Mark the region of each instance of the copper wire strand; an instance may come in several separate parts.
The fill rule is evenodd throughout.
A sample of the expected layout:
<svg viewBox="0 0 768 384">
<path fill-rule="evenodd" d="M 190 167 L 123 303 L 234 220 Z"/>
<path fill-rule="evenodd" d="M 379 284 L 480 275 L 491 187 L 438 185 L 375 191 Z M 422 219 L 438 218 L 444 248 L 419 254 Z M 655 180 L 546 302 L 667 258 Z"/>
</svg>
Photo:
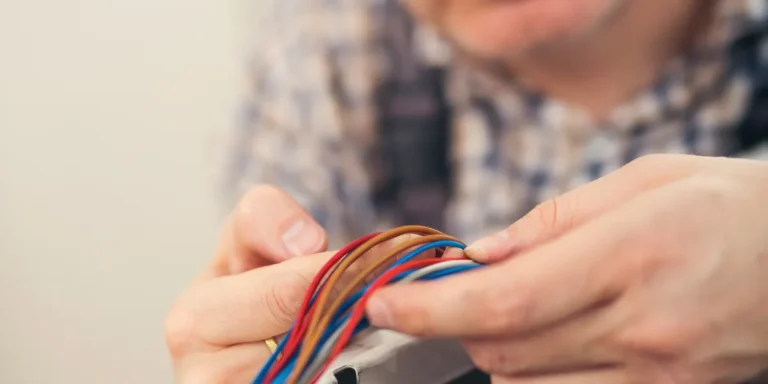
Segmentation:
<svg viewBox="0 0 768 384">
<path fill-rule="evenodd" d="M 301 351 L 297 360 L 297 364 L 293 373 L 289 378 L 289 383 L 294 383 L 297 378 L 298 372 L 302 372 L 304 367 L 308 362 L 309 357 L 322 336 L 326 327 L 328 326 L 333 316 L 346 299 L 353 293 L 354 289 L 364 282 L 366 278 L 373 274 L 388 261 L 394 259 L 403 252 L 414 247 L 432 242 L 446 240 L 462 243 L 455 238 L 438 232 L 439 234 L 421 236 L 404 242 L 395 246 L 389 250 L 383 256 L 378 258 L 363 271 L 355 275 L 355 278 L 349 283 L 346 286 L 334 300 L 318 321 L 314 321 L 309 324 L 308 332 L 303 343 Z M 318 309 L 325 307 L 325 303 L 330 299 L 326 294 L 323 298 L 323 302 L 317 301 Z M 313 320 L 317 320 L 318 312 L 316 311 Z M 334 285 L 338 281 L 333 281 Z"/>
<path fill-rule="evenodd" d="M 415 225 L 408 225 L 395 228 L 384 232 L 367 241 L 351 252 L 345 257 L 330 271 L 325 279 L 324 288 L 319 292 L 315 301 L 315 309 L 307 328 L 307 338 L 315 332 L 317 323 L 324 311 L 325 304 L 330 294 L 333 290 L 338 281 L 344 273 L 353 263 L 367 252 L 376 246 L 384 242 L 406 234 L 427 235 L 443 234 L 444 233 L 428 227 Z M 302 367 L 306 365 L 310 356 L 306 349 L 303 345 L 297 359 L 297 365 Z M 295 383 L 297 378 L 294 370 L 288 379 L 287 383 Z"/>
</svg>

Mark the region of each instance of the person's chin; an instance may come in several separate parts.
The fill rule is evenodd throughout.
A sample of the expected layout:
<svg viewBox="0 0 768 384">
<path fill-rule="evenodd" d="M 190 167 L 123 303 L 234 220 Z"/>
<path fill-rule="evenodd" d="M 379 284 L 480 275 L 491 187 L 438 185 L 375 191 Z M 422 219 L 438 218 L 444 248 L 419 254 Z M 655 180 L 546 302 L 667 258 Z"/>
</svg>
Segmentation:
<svg viewBox="0 0 768 384">
<path fill-rule="evenodd" d="M 544 47 L 554 47 L 567 43 L 591 28 L 599 18 L 594 16 L 604 13 L 597 10 L 601 7 L 590 1 L 567 0 L 564 4 L 563 0 L 514 0 L 504 1 L 500 0 L 497 4 L 470 12 L 456 13 L 447 17 L 443 26 L 454 42 L 465 52 L 488 59 L 499 59 L 524 55 Z M 612 0 L 606 0 L 604 4 L 609 4 Z"/>
<path fill-rule="evenodd" d="M 549 36 L 521 34 L 498 34 L 485 32 L 481 33 L 472 33 L 465 30 L 450 34 L 450 38 L 455 46 L 464 53 L 473 57 L 485 60 L 502 60 L 524 56 L 535 52 L 547 46 L 555 46 L 561 44 L 567 40 L 567 37 L 563 35 L 553 34 Z"/>
</svg>

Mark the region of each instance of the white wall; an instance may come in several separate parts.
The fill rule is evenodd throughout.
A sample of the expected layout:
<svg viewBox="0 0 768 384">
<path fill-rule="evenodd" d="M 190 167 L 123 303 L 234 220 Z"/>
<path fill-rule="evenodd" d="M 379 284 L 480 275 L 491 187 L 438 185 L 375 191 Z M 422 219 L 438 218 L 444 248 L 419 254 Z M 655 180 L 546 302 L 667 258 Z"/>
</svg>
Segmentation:
<svg viewBox="0 0 768 384">
<path fill-rule="evenodd" d="M 264 6 L 223 1 L 185 0 L 0 0 L 0 383 L 168 383 L 172 378 L 162 339 L 162 320 L 172 300 L 211 255 L 219 222 L 213 174 L 218 136 L 230 123 L 241 80 L 233 21 L 254 20 L 254 14 L 243 15 L 245 9 L 255 10 Z"/>
</svg>

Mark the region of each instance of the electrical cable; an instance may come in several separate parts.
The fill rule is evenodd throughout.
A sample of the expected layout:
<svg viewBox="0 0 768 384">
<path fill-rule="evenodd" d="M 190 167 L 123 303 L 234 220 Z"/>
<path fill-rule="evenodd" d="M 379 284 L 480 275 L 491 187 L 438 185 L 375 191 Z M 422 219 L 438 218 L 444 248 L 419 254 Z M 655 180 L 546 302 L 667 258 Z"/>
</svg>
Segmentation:
<svg viewBox="0 0 768 384">
<path fill-rule="evenodd" d="M 310 340 L 310 344 L 316 344 L 318 328 L 318 324 L 326 309 L 325 305 L 332 290 L 336 285 L 343 274 L 353 263 L 374 247 L 384 242 L 406 234 L 415 234 L 424 236 L 433 235 L 443 235 L 443 233 L 434 229 L 428 227 L 412 225 L 395 228 L 381 233 L 362 244 L 340 260 L 338 266 L 328 274 L 324 287 L 320 289 L 316 302 L 309 316 L 309 322 L 307 325 L 307 333 L 306 338 Z M 309 357 L 307 350 L 311 350 L 311 348 L 302 348 L 299 352 L 297 367 L 299 369 L 304 367 Z M 290 380 L 296 380 L 295 374 Z"/>
<path fill-rule="evenodd" d="M 435 265 L 431 267 L 423 268 L 419 270 L 405 272 L 396 277 L 392 282 L 403 283 L 415 280 L 431 280 L 477 268 L 479 265 L 469 260 L 458 259 L 453 261 L 449 260 Z M 333 326 L 326 331 L 322 341 L 323 345 L 321 349 L 314 352 L 312 359 L 312 366 L 307 371 L 316 371 L 321 364 L 326 360 L 329 353 L 335 342 L 349 319 L 349 314 L 346 315 L 336 320 Z M 288 372 L 282 372 L 282 374 L 277 376 L 275 382 L 277 384 L 286 383 Z M 366 322 L 362 322 L 355 331 L 355 335 L 369 326 Z M 295 359 L 287 364 L 287 369 L 292 372 L 295 368 Z M 298 382 L 303 383 L 307 382 L 307 373 L 305 372 L 301 377 Z M 362 290 L 355 295 L 359 296 L 363 293 Z"/>
<path fill-rule="evenodd" d="M 436 266 L 440 268 L 433 268 L 439 273 L 434 273 L 429 277 L 441 277 L 447 274 L 455 273 L 474 268 L 472 265 L 477 266 L 474 262 L 467 260 L 457 260 L 462 264 L 467 264 L 470 266 L 458 267 L 459 266 L 451 267 L 454 261 L 447 261 Z M 340 332 L 335 331 L 344 326 L 345 321 L 349 318 L 349 313 L 344 316 L 338 316 L 331 327 L 326 331 L 321 339 L 321 343 L 323 343 L 323 348 L 326 348 L 330 338 L 337 337 Z M 339 309 L 338 314 L 340 315 L 346 312 L 354 303 L 370 286 L 370 284 L 358 292 L 352 297 Z M 392 281 L 398 281 L 401 279 L 408 277 L 410 282 L 414 279 L 409 276 L 416 278 L 431 272 L 425 269 L 404 273 Z M 316 361 L 317 354 L 321 360 L 324 360 L 323 352 L 320 352 L 316 349 L 312 357 L 312 361 Z M 295 359 L 289 363 L 290 370 L 295 370 Z M 446 271 L 440 271 L 440 269 L 449 269 Z M 282 381 L 278 380 L 275 382 L 279 383 Z M 335 341 L 329 341 L 332 343 Z"/>
<path fill-rule="evenodd" d="M 355 296 L 359 297 L 360 295 L 359 293 Z M 295 370 L 293 368 L 295 367 L 291 367 L 291 370 Z M 348 305 L 348 304 L 344 306 L 346 307 L 350 306 Z M 449 243 L 448 243 L 448 245 L 454 245 Z M 419 253 L 417 252 L 419 251 L 415 252 L 415 253 Z M 404 261 L 406 260 L 402 260 L 400 261 Z M 335 324 L 334 324 L 334 325 L 338 326 Z M 362 328 L 364 328 L 363 326 Z M 293 365 L 292 363 L 291 365 Z M 281 379 L 280 381 L 282 381 Z"/>
<path fill-rule="evenodd" d="M 413 269 L 425 267 L 447 261 L 440 259 L 428 259 L 424 260 L 416 260 L 404 263 L 388 270 L 373 282 L 369 288 L 358 301 L 350 313 L 349 321 L 344 328 L 329 356 L 324 362 L 320 371 L 324 371 L 347 344 L 351 338 L 353 333 L 362 319 L 365 311 L 365 305 L 373 292 L 374 292 L 389 282 L 401 273 Z M 318 380 L 316 376 L 312 381 L 313 384 Z M 295 384 L 289 377 L 288 383 Z M 294 375 L 298 369 L 293 372 Z"/>
<path fill-rule="evenodd" d="M 440 241 L 451 241 L 451 245 L 464 246 L 459 241 L 452 237 L 445 235 L 430 235 L 415 238 L 397 245 L 391 249 L 385 254 L 376 260 L 350 282 L 327 308 L 325 314 L 316 322 L 310 322 L 309 331 L 304 342 L 305 348 L 300 352 L 297 365 L 297 372 L 304 369 L 311 353 L 317 345 L 322 334 L 322 330 L 326 329 L 336 311 L 346 297 L 347 297 L 369 276 L 378 269 L 385 263 L 404 251 L 420 245 Z M 412 253 L 403 258 L 407 261 L 417 256 L 420 253 Z M 318 306 L 322 305 L 318 299 Z"/>
<path fill-rule="evenodd" d="M 403 284 L 417 280 L 433 280 L 474 269 L 482 265 L 467 259 L 441 259 L 442 253 L 448 248 L 465 248 L 464 243 L 439 231 L 428 227 L 411 225 L 365 236 L 352 242 L 334 254 L 313 279 L 292 325 L 255 378 L 252 384 L 298 384 L 315 383 L 328 366 L 346 346 L 352 338 L 370 326 L 364 316 L 365 304 L 372 293 L 386 284 Z M 396 244 L 370 263 L 366 260 L 361 271 L 353 271 L 349 268 L 372 248 L 403 235 L 418 235 L 418 237 Z M 435 250 L 435 259 L 415 260 L 429 250 Z M 341 278 L 348 275 L 352 276 L 348 283 L 340 286 Z M 403 252 L 407 253 L 398 259 Z"/>
<path fill-rule="evenodd" d="M 474 262 L 470 260 L 455 260 L 453 261 L 446 261 L 417 270 L 411 273 L 405 273 L 395 278 L 396 284 L 402 284 L 418 280 L 429 280 L 436 279 L 476 268 L 478 265 Z M 349 315 L 347 315 L 337 324 L 333 327 L 334 331 L 323 343 L 312 363 L 300 377 L 298 383 L 301 384 L 307 383 L 310 379 L 321 373 L 320 370 L 324 361 L 327 361 L 330 354 L 333 348 L 337 343 L 343 330 L 349 324 Z"/>
<path fill-rule="evenodd" d="M 339 260 L 344 257 L 350 252 L 381 233 L 373 233 L 362 237 L 350 243 L 341 249 L 327 261 L 312 281 L 298 312 L 297 318 L 275 351 L 270 357 L 265 366 L 271 367 L 281 354 L 291 355 L 296 348 L 300 339 L 307 330 L 301 326 L 304 322 L 304 315 L 311 306 L 316 294 L 312 294 L 324 283 L 323 279 L 327 272 L 336 266 Z M 269 382 L 269 371 L 262 371 L 254 381 L 254 384 L 265 382 Z M 300 329 L 295 329 L 298 323 Z"/>
</svg>

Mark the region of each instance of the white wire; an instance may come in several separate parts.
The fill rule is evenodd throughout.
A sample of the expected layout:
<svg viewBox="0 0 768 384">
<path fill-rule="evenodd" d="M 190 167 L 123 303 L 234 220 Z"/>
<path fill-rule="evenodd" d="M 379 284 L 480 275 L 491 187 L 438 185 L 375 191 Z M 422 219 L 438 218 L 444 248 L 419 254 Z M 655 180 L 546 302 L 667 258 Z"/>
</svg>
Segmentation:
<svg viewBox="0 0 768 384">
<path fill-rule="evenodd" d="M 349 319 L 344 321 L 322 346 L 317 356 L 302 374 L 297 382 L 299 384 L 309 384 L 316 375 L 328 358 L 333 348 L 336 344 L 342 333 L 349 323 Z M 414 281 L 429 274 L 453 267 L 468 265 L 477 265 L 473 260 L 452 260 L 428 266 L 417 270 L 395 283 L 396 284 L 402 284 Z"/>
</svg>

